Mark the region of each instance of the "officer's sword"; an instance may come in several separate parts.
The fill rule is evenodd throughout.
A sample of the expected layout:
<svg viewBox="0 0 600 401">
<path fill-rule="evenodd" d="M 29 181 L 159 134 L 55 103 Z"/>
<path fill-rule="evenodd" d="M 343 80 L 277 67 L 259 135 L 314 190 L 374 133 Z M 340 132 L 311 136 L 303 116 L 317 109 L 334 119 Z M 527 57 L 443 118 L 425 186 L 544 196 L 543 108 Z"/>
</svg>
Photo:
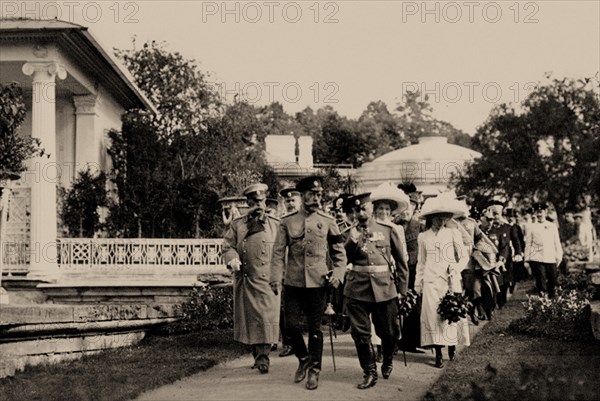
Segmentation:
<svg viewBox="0 0 600 401">
<path fill-rule="evenodd" d="M 332 304 L 331 299 L 331 286 L 328 285 L 327 290 L 327 306 L 325 310 L 324 314 L 328 316 L 330 344 L 331 346 L 331 352 L 334 370 L 335 373 L 336 367 L 334 351 L 333 338 L 335 334 L 335 330 L 333 329 L 332 316 L 336 314 Z M 326 275 L 326 279 L 329 280 L 329 278 L 333 272 L 329 271 Z"/>
</svg>

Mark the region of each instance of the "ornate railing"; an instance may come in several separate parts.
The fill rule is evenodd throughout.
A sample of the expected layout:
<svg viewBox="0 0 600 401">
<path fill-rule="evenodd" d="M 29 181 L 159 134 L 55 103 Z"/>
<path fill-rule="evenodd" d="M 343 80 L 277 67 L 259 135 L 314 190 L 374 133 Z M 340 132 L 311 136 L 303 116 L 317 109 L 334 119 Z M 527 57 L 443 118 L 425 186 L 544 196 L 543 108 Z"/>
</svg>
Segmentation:
<svg viewBox="0 0 600 401">
<path fill-rule="evenodd" d="M 222 239 L 146 239 L 84 238 L 60 238 L 58 242 L 58 260 L 59 268 L 67 270 L 106 269 L 129 269 L 162 268 L 166 269 L 176 267 L 188 268 L 225 267 L 222 258 Z M 4 247 L 3 260 L 3 271 L 10 273 L 22 273 L 28 271 L 30 257 L 29 252 L 29 243 L 11 242 L 2 243 Z"/>
<path fill-rule="evenodd" d="M 144 267 L 162 267 L 166 268 L 176 266 L 188 267 L 201 266 L 219 266 L 223 265 L 221 253 L 222 245 L 222 239 L 96 239 L 69 238 L 59 240 L 59 265 L 61 269 L 80 269 L 86 266 L 93 267 L 137 268 Z"/>
</svg>

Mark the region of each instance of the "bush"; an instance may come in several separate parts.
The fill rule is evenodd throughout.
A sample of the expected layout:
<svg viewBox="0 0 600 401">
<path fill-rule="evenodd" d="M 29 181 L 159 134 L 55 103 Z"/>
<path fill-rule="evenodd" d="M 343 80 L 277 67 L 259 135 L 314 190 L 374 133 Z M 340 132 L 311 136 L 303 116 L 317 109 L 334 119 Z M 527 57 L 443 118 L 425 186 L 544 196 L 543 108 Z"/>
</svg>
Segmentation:
<svg viewBox="0 0 600 401">
<path fill-rule="evenodd" d="M 573 271 L 566 275 L 560 275 L 558 278 L 557 285 L 566 291 L 575 290 L 581 297 L 585 297 L 590 300 L 600 300 L 600 289 L 591 283 L 585 271 Z"/>
<path fill-rule="evenodd" d="M 512 322 L 509 326 L 510 330 L 517 333 L 539 336 L 561 340 L 576 341 L 587 341 L 593 339 L 589 318 L 589 299 L 574 289 L 566 290 L 558 287 L 555 298 L 549 298 L 545 293 L 541 296 L 529 295 L 527 302 L 523 304 L 527 311 L 525 316 Z"/>
<path fill-rule="evenodd" d="M 164 327 L 162 330 L 169 334 L 196 332 L 208 330 L 233 328 L 233 286 L 209 286 L 204 288 L 194 287 L 186 300 L 181 306 L 183 317 L 180 321 Z"/>
</svg>

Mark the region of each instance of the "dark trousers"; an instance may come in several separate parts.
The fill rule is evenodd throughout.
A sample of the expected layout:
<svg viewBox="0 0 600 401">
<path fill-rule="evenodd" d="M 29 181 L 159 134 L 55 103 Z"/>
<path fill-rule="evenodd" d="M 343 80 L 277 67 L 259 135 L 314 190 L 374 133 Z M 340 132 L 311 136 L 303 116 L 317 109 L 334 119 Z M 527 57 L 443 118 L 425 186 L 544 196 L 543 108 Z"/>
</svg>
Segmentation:
<svg viewBox="0 0 600 401">
<path fill-rule="evenodd" d="M 371 319 L 375 328 L 375 332 L 382 341 L 382 350 L 384 359 L 391 359 L 395 350 L 395 346 L 399 333 L 399 327 L 397 317 L 398 311 L 396 299 L 378 303 L 355 300 L 356 299 L 346 298 L 346 308 L 351 324 L 351 334 L 356 345 L 371 343 Z"/>
<path fill-rule="evenodd" d="M 556 281 L 556 263 L 544 263 L 540 262 L 530 261 L 530 265 L 532 270 L 532 273 L 535 279 L 536 284 L 536 288 L 538 292 L 543 292 L 547 293 L 549 297 L 554 297 L 555 293 Z"/>
<path fill-rule="evenodd" d="M 295 287 L 285 285 L 284 294 L 286 328 L 291 339 L 293 349 L 295 354 L 298 359 L 304 358 L 310 355 L 311 362 L 310 366 L 314 369 L 320 369 L 321 365 L 323 345 L 323 335 L 321 327 L 326 298 L 326 287 L 311 288 Z M 308 350 L 302 335 L 302 319 L 301 319 L 303 312 L 306 317 L 309 333 Z"/>
<path fill-rule="evenodd" d="M 285 307 L 284 296 L 285 286 L 282 292 L 281 302 L 280 315 L 280 323 L 279 323 L 282 340 L 282 345 L 292 346 L 292 341 L 289 333 L 287 328 L 285 316 Z"/>
</svg>

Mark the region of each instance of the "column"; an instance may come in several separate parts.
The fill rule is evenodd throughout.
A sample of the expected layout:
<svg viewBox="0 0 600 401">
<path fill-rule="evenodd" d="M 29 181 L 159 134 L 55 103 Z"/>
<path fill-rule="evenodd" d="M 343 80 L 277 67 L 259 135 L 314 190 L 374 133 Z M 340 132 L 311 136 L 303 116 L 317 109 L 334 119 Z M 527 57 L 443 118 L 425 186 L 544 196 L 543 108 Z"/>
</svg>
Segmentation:
<svg viewBox="0 0 600 401">
<path fill-rule="evenodd" d="M 35 157 L 32 161 L 29 180 L 31 184 L 30 266 L 28 277 L 45 281 L 55 281 L 58 277 L 57 250 L 57 194 L 58 170 L 56 160 L 56 130 L 55 111 L 56 89 L 55 78 L 66 79 L 66 72 L 63 66 L 53 60 L 44 62 L 29 62 L 23 65 L 22 71 L 25 75 L 32 76 L 32 137 L 40 140 L 41 146 L 45 151 L 45 155 Z"/>
<path fill-rule="evenodd" d="M 0 190 L 0 305 L 9 303 L 9 298 L 7 293 L 4 289 L 1 284 L 4 259 L 4 246 L 5 236 L 4 236 L 8 211 L 8 204 L 10 189 L 3 186 Z M 0 185 L 3 185 L 2 181 L 0 179 Z"/>
<path fill-rule="evenodd" d="M 97 102 L 97 96 L 93 95 L 85 95 L 81 96 L 73 96 L 76 116 L 75 133 L 75 159 L 76 165 L 75 172 L 84 171 L 89 167 L 92 172 L 96 172 L 101 170 L 100 161 L 100 151 L 102 138 L 98 138 L 95 125 L 97 116 L 96 108 Z"/>
</svg>

